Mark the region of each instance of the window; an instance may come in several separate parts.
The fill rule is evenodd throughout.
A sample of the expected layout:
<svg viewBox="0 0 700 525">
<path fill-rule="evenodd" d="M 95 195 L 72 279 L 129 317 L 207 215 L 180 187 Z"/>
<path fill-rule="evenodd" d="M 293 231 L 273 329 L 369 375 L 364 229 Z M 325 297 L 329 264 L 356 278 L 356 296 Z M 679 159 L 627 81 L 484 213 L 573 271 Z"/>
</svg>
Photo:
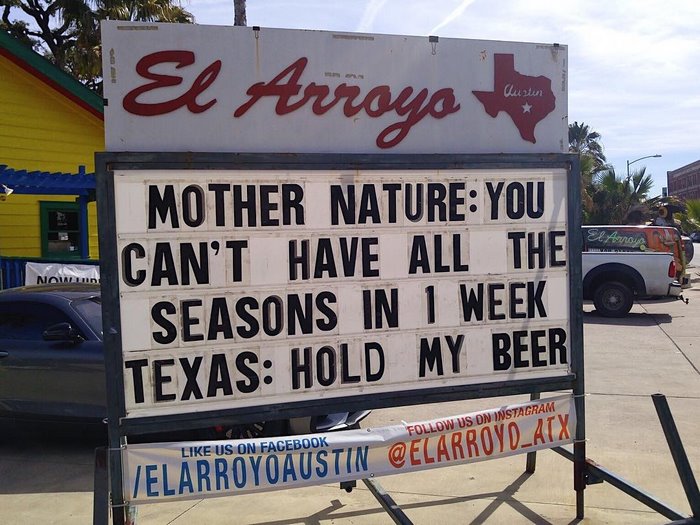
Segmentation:
<svg viewBox="0 0 700 525">
<path fill-rule="evenodd" d="M 100 338 L 102 337 L 102 316 L 101 299 L 98 297 L 94 297 L 87 299 L 83 299 L 72 302 L 72 306 L 80 315 Z"/>
<path fill-rule="evenodd" d="M 73 258 L 80 259 L 80 212 L 78 203 L 64 202 L 41 202 L 41 227 L 42 257 L 58 259 Z"/>
<path fill-rule="evenodd" d="M 63 322 L 70 322 L 68 316 L 59 309 L 47 304 L 27 302 L 0 303 L 0 340 L 4 339 L 9 340 L 38 341 L 43 339 L 43 332 L 51 325 Z"/>
</svg>

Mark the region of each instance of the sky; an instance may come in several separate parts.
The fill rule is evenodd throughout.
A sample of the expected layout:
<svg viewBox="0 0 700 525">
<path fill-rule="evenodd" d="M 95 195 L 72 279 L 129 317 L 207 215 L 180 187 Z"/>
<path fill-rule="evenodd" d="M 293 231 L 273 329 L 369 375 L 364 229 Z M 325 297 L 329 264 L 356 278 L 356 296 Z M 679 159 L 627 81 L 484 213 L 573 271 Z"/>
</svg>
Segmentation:
<svg viewBox="0 0 700 525">
<path fill-rule="evenodd" d="M 700 2 L 693 0 L 585 0 L 388 0 L 247 0 L 247 25 L 274 28 L 305 29 L 493 40 L 563 44 L 569 47 L 569 123 L 582 122 L 600 134 L 606 157 L 620 177 L 626 174 L 627 162 L 647 156 L 662 155 L 632 163 L 631 170 L 644 167 L 654 180 L 652 195 L 658 195 L 666 185 L 666 172 L 700 160 L 700 31 L 697 27 L 700 16 Z M 183 0 L 182 5 L 194 15 L 198 24 L 233 25 L 233 0 Z"/>
</svg>

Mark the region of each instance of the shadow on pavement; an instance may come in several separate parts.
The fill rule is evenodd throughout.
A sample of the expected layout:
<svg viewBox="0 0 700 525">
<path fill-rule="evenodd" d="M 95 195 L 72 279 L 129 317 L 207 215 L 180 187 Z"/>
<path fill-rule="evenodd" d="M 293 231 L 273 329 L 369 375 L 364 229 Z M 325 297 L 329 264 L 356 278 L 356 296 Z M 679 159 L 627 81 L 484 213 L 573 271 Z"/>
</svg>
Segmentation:
<svg viewBox="0 0 700 525">
<path fill-rule="evenodd" d="M 106 431 L 104 426 L 66 425 L 54 425 L 34 423 L 18 423 L 2 421 L 0 427 L 0 494 L 26 494 L 68 492 L 91 492 L 93 488 L 94 464 L 94 448 L 106 445 Z"/>
<path fill-rule="evenodd" d="M 467 496 L 444 498 L 417 503 L 400 504 L 402 511 L 409 511 L 410 509 L 425 508 L 475 500 L 493 499 L 488 506 L 469 523 L 478 524 L 488 523 L 489 519 L 500 506 L 504 504 L 508 505 L 514 510 L 523 516 L 528 522 L 546 525 L 551 523 L 514 496 L 530 476 L 527 472 L 519 476 L 509 485 L 499 492 L 480 493 Z M 372 514 L 381 514 L 385 511 L 378 505 L 376 509 L 346 512 L 342 512 L 343 504 L 337 500 L 332 500 L 329 506 L 305 518 L 296 518 L 264 522 L 264 525 L 291 525 L 299 523 L 306 525 L 321 525 L 327 522 L 332 522 Z M 579 520 L 575 520 L 570 523 L 578 523 Z M 256 525 L 263 525 L 263 523 L 257 523 Z"/>
<path fill-rule="evenodd" d="M 663 313 L 644 313 L 630 312 L 625 317 L 619 318 L 609 318 L 601 316 L 595 310 L 591 312 L 583 312 L 583 318 L 584 324 L 612 325 L 613 326 L 653 326 L 660 324 L 671 323 L 673 319 L 671 315 Z"/>
</svg>

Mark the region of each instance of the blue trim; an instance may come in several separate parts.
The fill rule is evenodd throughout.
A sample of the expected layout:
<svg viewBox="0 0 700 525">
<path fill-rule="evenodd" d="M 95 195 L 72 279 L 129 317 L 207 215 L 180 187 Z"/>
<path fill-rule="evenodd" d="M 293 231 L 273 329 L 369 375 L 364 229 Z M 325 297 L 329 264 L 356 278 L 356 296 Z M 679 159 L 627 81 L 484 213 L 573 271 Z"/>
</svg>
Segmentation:
<svg viewBox="0 0 700 525">
<path fill-rule="evenodd" d="M 80 243 L 79 241 L 80 257 L 83 259 L 89 259 L 89 239 L 88 216 L 88 196 L 80 195 L 77 200 L 79 205 L 79 215 Z"/>
<path fill-rule="evenodd" d="M 46 195 L 66 195 L 89 196 L 93 195 L 96 185 L 94 173 L 86 174 L 55 173 L 23 170 L 16 170 L 0 163 L 0 182 L 17 194 Z"/>
</svg>

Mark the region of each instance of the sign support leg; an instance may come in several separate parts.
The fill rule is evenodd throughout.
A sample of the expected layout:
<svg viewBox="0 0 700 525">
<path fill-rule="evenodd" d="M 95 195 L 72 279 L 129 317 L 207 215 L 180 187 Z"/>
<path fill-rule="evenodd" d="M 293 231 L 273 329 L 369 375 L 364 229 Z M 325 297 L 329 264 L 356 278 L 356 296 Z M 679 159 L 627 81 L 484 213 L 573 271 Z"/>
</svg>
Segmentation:
<svg viewBox="0 0 700 525">
<path fill-rule="evenodd" d="M 110 436 L 109 461 L 110 499 L 112 514 L 112 525 L 126 525 L 126 521 L 125 504 L 123 494 L 122 478 L 121 447 L 121 439 L 116 430 L 110 424 Z"/>
<path fill-rule="evenodd" d="M 582 244 L 581 223 L 581 205 L 580 182 L 581 178 L 580 161 L 578 157 L 573 157 L 569 166 L 568 197 L 567 207 L 569 232 L 568 243 L 569 287 L 571 295 L 570 328 L 571 371 L 576 375 L 573 389 L 576 418 L 576 425 L 573 448 L 574 456 L 574 489 L 576 493 L 576 519 L 584 519 L 584 492 L 587 482 L 588 473 L 586 460 L 585 439 L 585 390 L 584 371 L 583 320 L 582 261 L 581 248 Z"/>
<path fill-rule="evenodd" d="M 691 508 L 694 519 L 700 519 L 700 492 L 686 453 L 669 407 L 666 397 L 662 394 L 657 393 L 651 396 L 677 470 L 687 498 Z"/>
<path fill-rule="evenodd" d="M 396 525 L 412 525 L 413 523 L 397 504 L 393 499 L 375 479 L 363 479 L 363 481 L 372 494 L 376 498 L 387 513 Z"/>
<path fill-rule="evenodd" d="M 536 464 L 537 452 L 528 452 L 526 459 L 526 472 L 530 474 L 534 473 L 536 469 Z M 530 396 L 531 401 L 540 399 L 540 392 L 533 392 Z"/>
<path fill-rule="evenodd" d="M 584 492 L 587 480 L 587 470 L 585 440 L 584 395 L 581 393 L 574 396 L 574 400 L 577 417 L 576 434 L 573 447 L 574 455 L 574 488 L 576 492 L 576 515 L 577 519 L 584 519 Z"/>
<path fill-rule="evenodd" d="M 93 501 L 93 525 L 108 525 L 109 519 L 109 480 L 107 463 L 108 459 L 107 451 L 107 447 L 99 447 L 95 449 L 94 468 Z"/>
</svg>

